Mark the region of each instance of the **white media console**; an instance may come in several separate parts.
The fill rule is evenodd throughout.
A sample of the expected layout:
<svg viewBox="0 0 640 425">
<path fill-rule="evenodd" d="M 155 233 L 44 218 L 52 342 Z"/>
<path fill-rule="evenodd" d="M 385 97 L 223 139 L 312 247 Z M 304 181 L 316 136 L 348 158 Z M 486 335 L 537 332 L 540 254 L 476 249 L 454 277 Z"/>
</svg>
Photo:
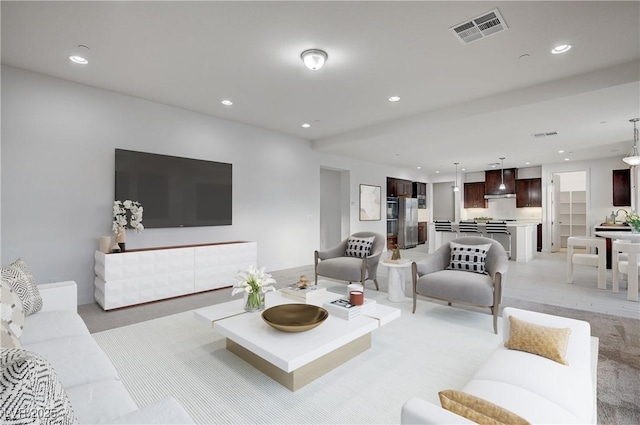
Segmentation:
<svg viewBox="0 0 640 425">
<path fill-rule="evenodd" d="M 94 297 L 103 309 L 107 310 L 231 286 L 235 283 L 234 277 L 240 270 L 244 270 L 252 264 L 257 265 L 257 242 L 226 242 L 222 243 L 134 250 L 118 253 L 105 254 L 99 251 L 95 251 L 95 286 Z"/>
</svg>

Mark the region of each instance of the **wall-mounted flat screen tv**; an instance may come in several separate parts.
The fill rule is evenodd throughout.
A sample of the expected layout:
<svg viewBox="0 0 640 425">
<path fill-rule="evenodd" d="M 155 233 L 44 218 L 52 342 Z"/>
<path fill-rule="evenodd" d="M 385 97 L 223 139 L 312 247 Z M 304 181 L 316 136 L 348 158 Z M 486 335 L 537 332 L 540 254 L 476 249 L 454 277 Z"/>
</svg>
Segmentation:
<svg viewBox="0 0 640 425">
<path fill-rule="evenodd" d="M 198 226 L 219 226 L 232 224 L 232 164 L 117 149 L 115 153 L 115 199 L 123 201 L 128 199 L 140 202 L 144 209 L 142 224 L 147 228 L 160 228 Z"/>
</svg>

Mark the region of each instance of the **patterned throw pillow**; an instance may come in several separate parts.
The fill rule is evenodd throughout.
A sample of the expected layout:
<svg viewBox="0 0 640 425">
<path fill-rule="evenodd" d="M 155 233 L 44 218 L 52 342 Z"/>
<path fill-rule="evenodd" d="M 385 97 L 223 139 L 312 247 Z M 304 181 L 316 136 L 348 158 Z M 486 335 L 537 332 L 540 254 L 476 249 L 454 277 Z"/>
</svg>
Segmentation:
<svg viewBox="0 0 640 425">
<path fill-rule="evenodd" d="M 450 390 L 445 390 L 438 393 L 443 408 L 466 418 L 478 424 L 504 425 L 529 425 L 528 421 L 512 412 L 495 404 L 481 398 L 460 391 Z"/>
<path fill-rule="evenodd" d="M 17 338 L 21 338 L 25 317 L 21 300 L 10 285 L 2 279 L 0 282 L 0 320 L 4 326 L 6 324 L 7 331 L 14 335 Z M 5 347 L 5 335 L 3 332 L 0 342 L 2 347 Z"/>
<path fill-rule="evenodd" d="M 465 245 L 453 242 L 450 242 L 450 265 L 446 269 L 472 272 L 482 274 L 488 274 L 485 268 L 485 262 L 487 254 L 492 244 L 469 245 Z"/>
<path fill-rule="evenodd" d="M 346 256 L 360 258 L 364 258 L 370 255 L 374 239 L 374 237 L 352 237 L 352 236 L 348 238 L 346 253 Z"/>
<path fill-rule="evenodd" d="M 0 396 L 0 409 L 3 424 L 19 425 L 28 424 L 57 424 L 64 425 L 77 424 L 77 420 L 67 396 L 55 372 L 47 360 L 36 354 L 23 349 L 11 348 L 2 348 L 0 352 L 0 386 L 3 390 Z"/>
<path fill-rule="evenodd" d="M 14 288 L 14 290 L 21 299 L 24 311 L 26 316 L 31 315 L 39 311 L 42 307 L 42 299 L 33 276 L 22 259 L 20 257 L 9 266 L 0 268 L 1 278 Z"/>
<path fill-rule="evenodd" d="M 545 357 L 564 365 L 569 365 L 565 358 L 569 337 L 571 332 L 571 328 L 552 328 L 523 321 L 513 316 L 509 316 L 510 326 L 509 340 L 504 345 L 506 348 L 523 351 Z"/>
</svg>

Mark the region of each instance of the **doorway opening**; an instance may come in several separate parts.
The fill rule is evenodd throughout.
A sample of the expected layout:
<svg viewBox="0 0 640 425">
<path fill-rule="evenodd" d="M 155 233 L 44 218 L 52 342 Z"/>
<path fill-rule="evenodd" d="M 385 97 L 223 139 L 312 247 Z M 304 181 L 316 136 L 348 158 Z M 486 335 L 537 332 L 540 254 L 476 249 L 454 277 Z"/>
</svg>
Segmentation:
<svg viewBox="0 0 640 425">
<path fill-rule="evenodd" d="M 350 234 L 349 201 L 350 197 L 349 193 L 350 173 L 348 170 L 321 168 L 320 171 L 320 250 L 325 250 L 336 245 L 344 239 Z"/>
<path fill-rule="evenodd" d="M 552 220 L 551 233 L 551 252 L 558 252 L 567 248 L 567 239 L 571 236 L 587 236 L 589 232 L 587 227 L 589 212 L 588 204 L 587 171 L 575 171 L 571 172 L 554 173 L 552 176 L 551 214 Z"/>
</svg>

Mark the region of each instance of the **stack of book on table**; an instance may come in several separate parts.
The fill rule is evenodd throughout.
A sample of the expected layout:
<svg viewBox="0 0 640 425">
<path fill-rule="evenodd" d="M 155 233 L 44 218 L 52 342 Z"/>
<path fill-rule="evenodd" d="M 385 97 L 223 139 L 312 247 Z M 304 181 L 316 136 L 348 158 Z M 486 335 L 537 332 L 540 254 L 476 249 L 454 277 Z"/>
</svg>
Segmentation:
<svg viewBox="0 0 640 425">
<path fill-rule="evenodd" d="M 326 293 L 326 288 L 315 285 L 310 285 L 306 287 L 298 287 L 296 283 L 285 287 L 280 290 L 283 296 L 291 299 L 305 303 L 323 301 Z"/>
<path fill-rule="evenodd" d="M 365 299 L 363 305 L 358 306 L 350 304 L 349 299 L 341 298 L 330 302 L 325 302 L 323 306 L 329 313 L 329 314 L 342 319 L 348 320 L 365 314 L 374 312 L 376 309 L 376 300 Z"/>
</svg>

